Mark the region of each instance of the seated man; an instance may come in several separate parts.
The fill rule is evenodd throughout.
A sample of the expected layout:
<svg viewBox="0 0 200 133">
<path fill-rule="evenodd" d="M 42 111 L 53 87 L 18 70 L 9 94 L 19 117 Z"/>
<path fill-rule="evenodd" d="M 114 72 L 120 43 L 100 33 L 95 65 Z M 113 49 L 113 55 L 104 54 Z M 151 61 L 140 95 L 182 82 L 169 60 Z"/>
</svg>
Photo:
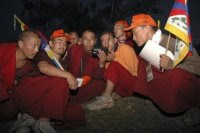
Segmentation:
<svg viewBox="0 0 200 133">
<path fill-rule="evenodd" d="M 173 68 L 174 62 L 168 56 L 164 54 L 160 55 L 160 66 L 166 70 L 162 72 L 153 66 L 151 67 L 153 78 L 148 83 L 147 78 L 147 72 L 145 71 L 149 63 L 140 57 L 139 58 L 138 77 L 135 83 L 134 91 L 144 95 L 148 97 L 154 101 L 163 111 L 170 113 L 177 113 L 185 111 L 191 108 L 199 106 L 200 96 L 200 79 L 198 79 L 196 75 L 200 75 L 200 58 L 193 48 L 193 56 L 186 56 L 184 60 L 179 64 Z M 156 28 L 156 24 L 152 17 L 146 14 L 140 14 L 133 16 L 132 23 L 130 27 L 125 30 L 132 30 L 133 35 L 133 39 L 137 44 L 140 47 L 144 46 L 147 40 L 151 40 L 154 35 L 160 31 Z M 169 50 L 174 54 L 176 40 L 171 37 L 169 44 Z M 162 35 L 159 45 L 163 45 L 165 47 L 167 43 L 168 37 L 164 34 L 160 34 Z M 200 114 L 200 110 L 198 113 Z M 199 119 L 200 121 L 200 116 Z"/>
<path fill-rule="evenodd" d="M 90 77 L 91 79 L 88 84 L 85 85 L 78 88 L 76 92 L 72 92 L 70 96 L 70 102 L 73 103 L 81 103 L 89 101 L 92 98 L 101 94 L 104 88 L 105 84 L 103 80 L 103 75 L 105 64 L 106 57 L 104 52 L 103 51 L 99 51 L 99 56 L 98 54 L 99 59 L 92 56 L 92 52 L 95 44 L 96 42 L 96 38 L 95 33 L 89 30 L 85 30 L 82 36 L 83 44 L 81 45 L 74 45 L 70 50 L 66 59 L 66 62 L 70 65 L 69 70 L 76 78 L 80 78 L 86 76 Z"/>
<path fill-rule="evenodd" d="M 72 32 L 68 32 L 70 33 L 68 34 L 70 38 L 70 41 L 71 43 L 69 47 L 71 48 L 73 45 L 81 45 L 79 44 L 80 40 L 78 33 L 74 31 L 70 31 Z"/>
<path fill-rule="evenodd" d="M 69 89 L 77 89 L 77 81 L 75 77 L 70 73 L 66 71 L 56 67 L 55 62 L 51 59 L 50 59 L 45 51 L 40 51 L 32 63 L 35 67 L 35 71 L 33 71 L 29 74 L 30 76 L 25 78 L 17 90 L 18 100 L 21 104 L 23 111 L 29 114 L 35 118 L 39 120 L 33 125 L 33 129 L 35 132 L 56 133 L 56 130 L 50 125 L 50 120 L 54 120 L 54 122 L 60 121 L 60 126 L 65 127 L 72 127 L 82 125 L 85 121 L 84 116 L 84 112 L 79 105 L 72 105 L 68 104 L 69 98 Z M 67 66 L 61 62 L 61 55 L 65 53 L 66 47 L 66 41 L 67 41 L 65 33 L 61 28 L 61 30 L 57 30 L 52 33 L 49 43 L 50 47 L 53 52 L 51 56 L 54 56 L 54 59 L 57 59 L 58 62 L 60 62 L 64 69 L 67 69 Z"/>
<path fill-rule="evenodd" d="M 73 45 L 79 45 L 83 44 L 79 42 L 82 40 L 80 39 L 78 33 L 74 31 L 72 31 L 70 32 L 68 33 L 70 34 L 66 33 L 66 34 L 68 41 L 67 40 L 68 45 L 67 43 L 67 49 L 63 57 L 62 58 L 64 61 L 67 56 L 68 52 Z"/>
<path fill-rule="evenodd" d="M 126 44 L 120 43 L 119 42 L 117 47 L 116 45 L 112 33 L 106 32 L 101 35 L 101 41 L 103 46 L 108 48 L 109 52 L 107 57 L 107 61 L 111 61 L 110 62 L 107 67 L 104 74 L 106 81 L 106 86 L 105 90 L 100 97 L 99 97 L 93 102 L 87 105 L 88 110 L 99 110 L 105 108 L 111 108 L 114 104 L 114 102 L 112 96 L 113 92 L 115 92 L 121 96 L 131 96 L 133 93 L 134 83 L 136 79 L 137 75 L 137 67 L 138 61 L 134 51 L 131 47 Z"/>
<path fill-rule="evenodd" d="M 129 31 L 124 31 L 124 29 L 128 27 L 128 23 L 126 21 L 122 20 L 120 21 L 115 22 L 114 27 L 114 35 L 117 40 L 117 43 L 123 43 L 127 44 L 131 47 L 133 47 L 133 40 L 131 38 L 131 32 Z"/>
<path fill-rule="evenodd" d="M 33 31 L 29 30 L 25 30 L 19 35 L 18 42 L 16 43 L 4 43 L 0 44 L 0 59 L 1 57 L 0 66 L 0 121 L 6 121 L 15 118 L 19 110 L 18 105 L 16 100 L 15 102 L 16 96 L 15 92 L 18 88 L 19 84 L 21 84 L 22 80 L 28 73 L 28 72 L 32 70 L 30 59 L 32 60 L 35 56 L 37 53 L 40 46 L 41 41 L 38 35 Z M 23 103 L 18 103 L 21 104 Z"/>
</svg>

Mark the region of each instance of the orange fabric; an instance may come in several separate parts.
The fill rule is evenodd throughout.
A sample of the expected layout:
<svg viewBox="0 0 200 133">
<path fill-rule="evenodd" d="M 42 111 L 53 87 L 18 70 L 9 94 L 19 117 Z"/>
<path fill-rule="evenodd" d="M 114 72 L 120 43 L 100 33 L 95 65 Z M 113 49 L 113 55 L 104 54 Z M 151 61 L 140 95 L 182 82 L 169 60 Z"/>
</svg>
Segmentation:
<svg viewBox="0 0 200 133">
<path fill-rule="evenodd" d="M 147 14 L 139 14 L 132 17 L 132 22 L 130 27 L 126 28 L 125 27 L 125 31 L 127 31 L 135 28 L 136 27 L 144 25 L 156 26 L 155 27 L 157 26 L 155 22 L 151 16 Z"/>
<path fill-rule="evenodd" d="M 63 29 L 57 29 L 59 30 L 55 30 L 51 35 L 50 39 L 53 39 L 59 37 L 66 37 L 67 41 L 70 41 L 71 40 L 69 36 L 67 35 L 66 34 Z"/>
<path fill-rule="evenodd" d="M 120 44 L 117 51 L 115 53 L 115 57 L 114 61 L 117 61 L 118 62 L 126 69 L 132 74 L 130 75 L 137 76 L 138 62 L 137 56 L 136 55 L 133 49 L 129 46 L 125 44 Z"/>
<path fill-rule="evenodd" d="M 91 78 L 91 76 L 85 76 L 87 75 L 83 76 L 82 75 L 83 81 L 82 86 L 86 85 L 90 82 Z"/>
<path fill-rule="evenodd" d="M 123 20 L 115 22 L 115 25 L 123 25 L 125 27 L 123 28 L 128 28 L 128 24 L 127 21 Z M 131 36 L 131 32 L 127 31 L 126 32 L 126 38 L 130 38 Z"/>
<path fill-rule="evenodd" d="M 68 33 L 64 34 L 66 35 L 67 41 L 71 42 L 71 38 Z"/>
</svg>

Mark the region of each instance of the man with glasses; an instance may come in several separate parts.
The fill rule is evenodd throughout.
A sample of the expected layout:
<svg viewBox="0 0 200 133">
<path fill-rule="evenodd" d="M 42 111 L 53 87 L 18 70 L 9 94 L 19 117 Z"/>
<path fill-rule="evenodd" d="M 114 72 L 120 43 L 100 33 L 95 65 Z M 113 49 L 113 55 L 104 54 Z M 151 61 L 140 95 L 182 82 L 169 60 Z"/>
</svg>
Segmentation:
<svg viewBox="0 0 200 133">
<path fill-rule="evenodd" d="M 160 71 L 160 70 L 153 66 L 147 61 L 139 57 L 138 77 L 135 86 L 134 91 L 144 95 L 148 97 L 154 101 L 163 111 L 170 113 L 177 113 L 185 111 L 193 107 L 196 113 L 189 113 L 194 115 L 184 119 L 186 123 L 192 119 L 189 119 L 193 117 L 199 116 L 198 118 L 198 122 L 200 122 L 200 114 L 199 108 L 194 108 L 199 106 L 200 102 L 200 79 L 196 77 L 200 74 L 200 58 L 194 48 L 193 50 L 193 56 L 188 56 L 179 64 L 173 68 L 173 60 L 168 56 L 164 54 L 160 54 L 160 67 L 164 69 L 164 72 Z M 139 47 L 145 46 L 148 40 L 153 40 L 154 35 L 161 33 L 152 17 L 147 14 L 139 14 L 133 16 L 131 26 L 124 30 L 131 30 L 133 35 L 133 39 Z M 164 34 L 160 34 L 159 45 L 163 45 L 164 48 L 167 44 L 168 36 Z M 173 53 L 175 49 L 175 39 L 171 37 L 169 44 L 169 50 Z M 197 118 L 195 121 L 197 124 Z"/>
</svg>

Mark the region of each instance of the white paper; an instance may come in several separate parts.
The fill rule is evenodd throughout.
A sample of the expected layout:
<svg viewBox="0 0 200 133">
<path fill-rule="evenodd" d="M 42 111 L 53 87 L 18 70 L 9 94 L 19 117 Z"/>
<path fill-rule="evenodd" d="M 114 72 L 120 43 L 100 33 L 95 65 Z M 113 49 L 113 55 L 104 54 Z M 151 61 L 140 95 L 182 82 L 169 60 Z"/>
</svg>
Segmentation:
<svg viewBox="0 0 200 133">
<path fill-rule="evenodd" d="M 83 82 L 83 78 L 77 78 L 78 83 L 78 87 L 82 87 L 81 86 Z"/>
<path fill-rule="evenodd" d="M 161 54 L 165 54 L 166 50 L 166 49 L 158 44 L 157 44 L 151 40 L 148 40 L 144 47 L 140 53 L 140 56 L 147 61 L 157 68 L 160 69 L 160 56 Z M 171 51 L 168 50 L 167 52 L 167 56 L 168 56 L 172 59 L 170 60 L 174 60 L 174 56 L 171 52 Z"/>
</svg>

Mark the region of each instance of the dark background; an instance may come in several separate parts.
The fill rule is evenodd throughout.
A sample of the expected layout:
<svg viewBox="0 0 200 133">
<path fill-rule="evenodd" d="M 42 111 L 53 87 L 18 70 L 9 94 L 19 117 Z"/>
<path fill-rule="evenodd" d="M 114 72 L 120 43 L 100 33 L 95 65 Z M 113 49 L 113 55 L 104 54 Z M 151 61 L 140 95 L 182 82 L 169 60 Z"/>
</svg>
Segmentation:
<svg viewBox="0 0 200 133">
<path fill-rule="evenodd" d="M 161 30 L 165 25 L 166 21 L 173 6 L 174 0 L 115 0 L 113 4 L 113 8 L 112 19 L 111 14 L 112 0 L 1 0 L 0 3 L 0 42 L 11 41 L 15 41 L 20 30 L 18 23 L 17 26 L 17 30 L 14 30 L 13 25 L 13 15 L 15 14 L 19 17 L 31 28 L 38 29 L 44 33 L 48 37 L 51 32 L 55 29 L 60 28 L 64 28 L 68 32 L 72 30 L 76 31 L 81 35 L 82 31 L 88 28 L 94 30 L 98 34 L 105 30 L 111 29 L 114 22 L 121 19 L 125 19 L 130 23 L 133 14 L 144 12 L 151 14 L 157 21 L 158 18 L 161 22 Z M 199 4 L 200 6 L 200 1 L 196 0 L 189 0 L 188 6 L 190 15 L 192 36 L 193 40 L 193 45 L 200 46 L 200 15 L 198 14 L 200 11 Z"/>
</svg>

